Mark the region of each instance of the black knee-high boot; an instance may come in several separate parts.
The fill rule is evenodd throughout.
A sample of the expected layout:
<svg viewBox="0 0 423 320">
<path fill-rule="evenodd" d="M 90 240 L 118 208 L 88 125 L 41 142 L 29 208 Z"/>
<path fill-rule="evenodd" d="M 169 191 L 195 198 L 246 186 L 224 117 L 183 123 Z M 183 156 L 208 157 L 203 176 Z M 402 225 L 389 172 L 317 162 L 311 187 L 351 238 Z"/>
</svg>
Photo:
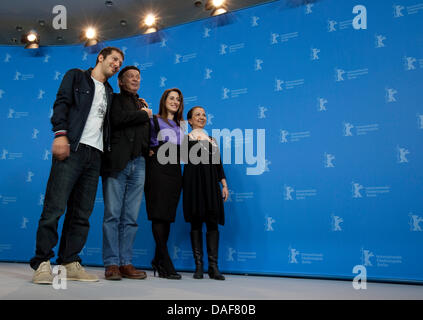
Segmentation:
<svg viewBox="0 0 423 320">
<path fill-rule="evenodd" d="M 219 237 L 219 232 L 216 230 L 212 231 L 208 231 L 206 234 L 207 247 L 208 257 L 208 273 L 210 278 L 212 279 L 221 280 L 225 280 L 225 278 L 219 271 L 217 263 L 218 259 Z"/>
<path fill-rule="evenodd" d="M 190 232 L 191 238 L 191 242 L 194 260 L 195 260 L 196 269 L 193 278 L 198 279 L 202 279 L 203 277 L 203 238 L 202 240 L 203 234 L 201 230 L 194 230 Z"/>
</svg>

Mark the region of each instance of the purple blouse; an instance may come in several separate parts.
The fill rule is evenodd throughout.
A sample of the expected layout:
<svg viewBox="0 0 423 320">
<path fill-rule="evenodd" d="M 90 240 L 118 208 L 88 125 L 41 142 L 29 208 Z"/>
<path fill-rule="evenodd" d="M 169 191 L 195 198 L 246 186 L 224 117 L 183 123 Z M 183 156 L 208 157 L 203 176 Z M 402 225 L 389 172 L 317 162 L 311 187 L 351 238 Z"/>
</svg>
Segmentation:
<svg viewBox="0 0 423 320">
<path fill-rule="evenodd" d="M 181 128 L 172 120 L 168 120 L 171 125 L 167 124 L 162 118 L 158 117 L 157 118 L 162 136 L 165 142 L 170 141 L 171 143 L 180 145 L 184 138 L 184 134 Z M 151 135 L 150 142 L 150 147 L 158 146 L 158 141 L 154 124 L 154 120 L 152 117 L 150 120 L 150 131 Z"/>
</svg>

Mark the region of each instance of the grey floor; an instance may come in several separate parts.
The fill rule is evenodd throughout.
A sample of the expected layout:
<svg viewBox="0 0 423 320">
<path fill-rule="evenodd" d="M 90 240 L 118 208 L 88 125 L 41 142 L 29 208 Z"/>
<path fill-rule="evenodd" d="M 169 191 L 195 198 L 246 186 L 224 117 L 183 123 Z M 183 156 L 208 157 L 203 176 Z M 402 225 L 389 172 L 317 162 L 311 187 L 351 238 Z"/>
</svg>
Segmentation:
<svg viewBox="0 0 423 320">
<path fill-rule="evenodd" d="M 148 277 L 144 280 L 105 281 L 103 275 L 103 268 L 86 267 L 86 270 L 99 275 L 100 281 L 95 283 L 87 283 L 68 281 L 66 289 L 55 289 L 50 285 L 36 285 L 31 282 L 33 272 L 27 264 L 15 263 L 0 263 L 0 300 L 16 299 L 21 300 L 37 299 L 74 300 L 84 299 L 113 300 L 121 299 L 158 300 L 296 300 L 322 299 L 327 300 L 362 300 L 375 299 L 379 300 L 404 299 L 419 300 L 423 299 L 423 285 L 392 284 L 386 283 L 367 283 L 367 290 L 355 290 L 350 281 L 307 279 L 276 277 L 264 277 L 232 275 L 226 275 L 226 281 L 211 280 L 206 277 L 202 280 L 194 280 L 191 273 L 182 273 L 182 280 L 170 280 L 153 277 L 152 270 L 147 270 Z"/>
</svg>

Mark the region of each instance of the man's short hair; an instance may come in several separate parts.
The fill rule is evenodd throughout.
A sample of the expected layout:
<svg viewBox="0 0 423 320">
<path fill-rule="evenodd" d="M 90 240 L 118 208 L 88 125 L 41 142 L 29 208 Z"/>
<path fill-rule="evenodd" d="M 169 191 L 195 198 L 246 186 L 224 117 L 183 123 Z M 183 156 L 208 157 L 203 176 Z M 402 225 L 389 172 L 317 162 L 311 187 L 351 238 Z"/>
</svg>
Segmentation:
<svg viewBox="0 0 423 320">
<path fill-rule="evenodd" d="M 124 55 L 123 51 L 116 47 L 104 47 L 99 53 L 97 57 L 96 64 L 96 66 L 99 62 L 99 56 L 102 55 L 105 60 L 109 54 L 110 55 L 113 51 L 115 51 L 122 55 L 122 59 L 124 59 Z"/>
<path fill-rule="evenodd" d="M 136 70 L 140 73 L 139 67 L 138 69 L 136 66 L 127 66 L 122 69 L 121 70 L 118 75 L 118 79 L 121 79 L 126 71 L 131 70 Z"/>
</svg>

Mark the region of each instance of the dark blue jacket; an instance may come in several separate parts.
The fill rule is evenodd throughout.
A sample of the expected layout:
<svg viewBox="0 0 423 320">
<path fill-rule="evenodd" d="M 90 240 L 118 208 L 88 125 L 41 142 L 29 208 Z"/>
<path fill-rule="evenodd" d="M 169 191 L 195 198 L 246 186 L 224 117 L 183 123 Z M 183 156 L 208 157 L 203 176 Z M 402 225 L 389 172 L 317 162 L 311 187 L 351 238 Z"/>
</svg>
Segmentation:
<svg viewBox="0 0 423 320">
<path fill-rule="evenodd" d="M 92 68 L 84 71 L 80 69 L 70 69 L 64 76 L 57 94 L 53 109 L 53 113 L 51 120 L 53 127 L 52 129 L 55 133 L 55 137 L 66 135 L 69 141 L 71 150 L 76 151 L 86 123 L 93 101 L 95 90 L 95 84 L 91 77 Z M 109 112 L 112 101 L 113 89 L 107 81 L 104 83 L 107 97 L 107 110 L 104 121 L 103 128 L 104 151 L 110 150 L 110 120 Z"/>
</svg>

